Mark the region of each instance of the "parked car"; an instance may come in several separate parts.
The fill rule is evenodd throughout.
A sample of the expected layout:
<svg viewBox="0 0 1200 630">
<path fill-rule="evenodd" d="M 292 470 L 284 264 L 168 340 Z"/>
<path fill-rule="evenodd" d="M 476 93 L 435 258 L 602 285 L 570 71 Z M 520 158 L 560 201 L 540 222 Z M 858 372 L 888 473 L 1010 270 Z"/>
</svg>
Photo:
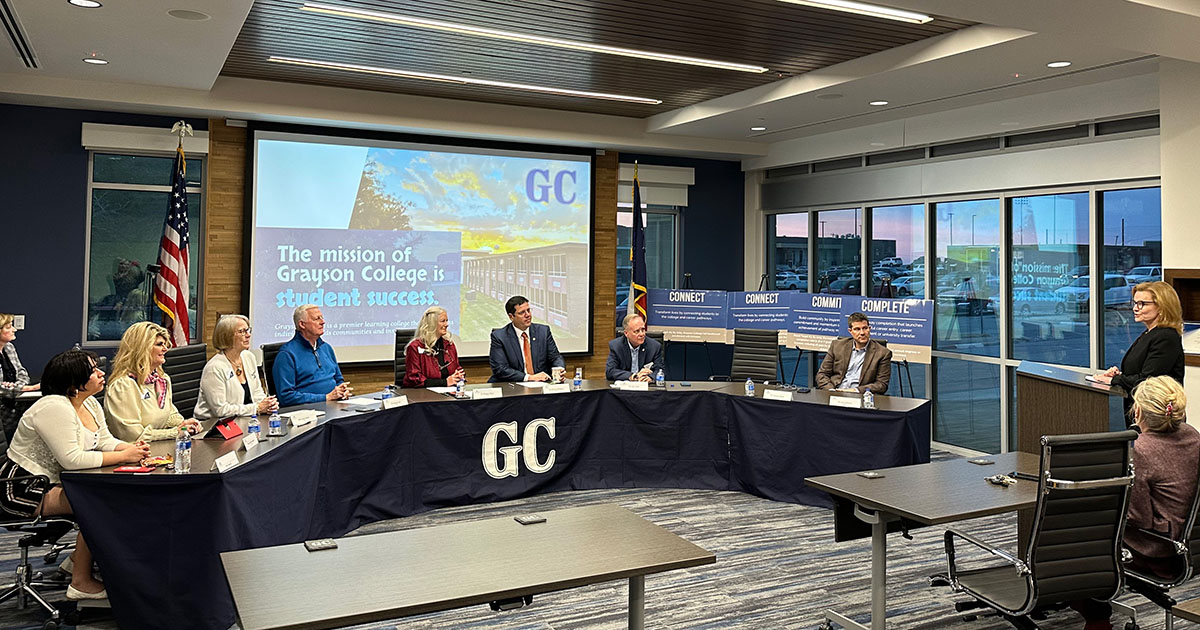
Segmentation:
<svg viewBox="0 0 1200 630">
<path fill-rule="evenodd" d="M 888 258 L 884 258 L 879 261 L 881 266 L 894 267 L 900 267 L 904 266 L 903 260 L 899 257 L 889 257 Z"/>
<path fill-rule="evenodd" d="M 923 296 L 925 288 L 925 281 L 923 277 L 915 276 L 902 276 L 892 280 L 892 285 L 898 297 Z"/>
<path fill-rule="evenodd" d="M 861 281 L 857 278 L 851 279 L 842 279 L 834 281 L 824 292 L 834 294 L 857 295 L 861 295 Z"/>
<path fill-rule="evenodd" d="M 1032 287 L 1019 287 L 1014 289 L 1012 303 L 1013 313 L 1021 317 L 1028 317 L 1034 314 L 1047 314 L 1051 313 L 1062 314 L 1066 311 L 1064 300 L 1054 292 L 1042 288 Z"/>
<path fill-rule="evenodd" d="M 1143 282 L 1162 281 L 1162 270 L 1161 266 L 1152 265 L 1150 266 L 1140 266 L 1132 268 L 1126 275 L 1127 282 L 1131 285 L 1135 285 Z"/>
<path fill-rule="evenodd" d="M 937 296 L 937 302 L 939 309 L 947 309 L 952 307 L 955 314 L 968 315 L 980 315 L 988 313 L 995 313 L 995 304 L 993 300 L 986 297 L 982 297 L 977 294 L 954 289 L 941 292 Z"/>
<path fill-rule="evenodd" d="M 775 288 L 781 290 L 796 290 L 807 291 L 807 278 L 795 272 L 788 271 L 786 272 L 777 272 L 775 278 Z"/>
<path fill-rule="evenodd" d="M 1056 290 L 1056 294 L 1066 307 L 1081 311 L 1087 310 L 1089 302 L 1090 282 L 1090 276 L 1083 275 L 1076 278 L 1068 284 Z M 1105 274 L 1103 282 L 1104 307 L 1109 308 L 1116 308 L 1128 305 L 1131 298 L 1129 284 L 1125 276 L 1118 274 Z"/>
</svg>

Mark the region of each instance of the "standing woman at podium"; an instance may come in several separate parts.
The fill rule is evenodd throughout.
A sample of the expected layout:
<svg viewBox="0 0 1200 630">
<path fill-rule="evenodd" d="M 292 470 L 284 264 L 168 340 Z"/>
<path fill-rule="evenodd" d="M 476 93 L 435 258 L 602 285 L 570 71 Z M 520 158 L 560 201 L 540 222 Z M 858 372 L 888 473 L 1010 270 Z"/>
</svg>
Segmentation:
<svg viewBox="0 0 1200 630">
<path fill-rule="evenodd" d="M 1148 329 L 1137 338 L 1124 355 L 1120 368 L 1114 366 L 1095 377 L 1098 381 L 1120 386 L 1127 392 L 1132 393 L 1135 387 L 1150 377 L 1159 376 L 1170 376 L 1182 385 L 1184 377 L 1184 356 L 1182 344 L 1183 323 L 1181 306 L 1178 295 L 1170 285 L 1161 281 L 1140 283 L 1134 287 L 1132 305 L 1135 321 L 1143 323 Z M 1132 395 L 1124 399 L 1125 410 L 1128 415 L 1132 402 Z"/>
</svg>

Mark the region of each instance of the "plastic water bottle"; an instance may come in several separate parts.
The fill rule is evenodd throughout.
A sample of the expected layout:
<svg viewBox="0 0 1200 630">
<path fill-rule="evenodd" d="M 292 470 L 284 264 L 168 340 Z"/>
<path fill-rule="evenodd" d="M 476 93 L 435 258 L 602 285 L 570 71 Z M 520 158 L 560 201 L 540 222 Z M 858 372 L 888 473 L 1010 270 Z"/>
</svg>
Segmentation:
<svg viewBox="0 0 1200 630">
<path fill-rule="evenodd" d="M 261 427 L 257 412 L 254 413 L 251 417 L 248 423 L 247 428 L 248 433 L 255 435 L 256 439 L 261 437 Z"/>
<path fill-rule="evenodd" d="M 873 392 L 868 389 L 863 392 L 862 397 L 862 403 L 863 408 L 868 409 L 876 409 L 875 404 Z"/>
<path fill-rule="evenodd" d="M 666 385 L 664 371 L 660 368 L 657 372 L 655 378 L 655 384 L 657 388 L 665 388 Z"/>
<path fill-rule="evenodd" d="M 381 398 L 384 400 L 392 398 L 394 395 L 395 385 L 389 384 L 384 387 Z"/>
<path fill-rule="evenodd" d="M 462 399 L 465 397 L 465 387 L 466 377 L 464 376 L 457 381 L 455 385 L 455 398 Z"/>
<path fill-rule="evenodd" d="M 280 414 L 276 411 L 270 415 L 268 423 L 268 436 L 279 436 L 283 435 L 282 426 L 282 420 Z"/>
<path fill-rule="evenodd" d="M 176 449 L 174 461 L 174 472 L 178 474 L 190 473 L 191 452 L 192 444 L 191 435 L 186 427 L 180 427 L 176 442 Z"/>
<path fill-rule="evenodd" d="M 745 395 L 748 396 L 753 397 L 755 392 L 755 386 L 751 378 L 747 378 L 745 384 Z"/>
<path fill-rule="evenodd" d="M 575 372 L 572 388 L 573 391 L 580 391 L 582 388 L 582 379 L 583 381 L 582 368 L 580 367 L 576 367 Z"/>
</svg>

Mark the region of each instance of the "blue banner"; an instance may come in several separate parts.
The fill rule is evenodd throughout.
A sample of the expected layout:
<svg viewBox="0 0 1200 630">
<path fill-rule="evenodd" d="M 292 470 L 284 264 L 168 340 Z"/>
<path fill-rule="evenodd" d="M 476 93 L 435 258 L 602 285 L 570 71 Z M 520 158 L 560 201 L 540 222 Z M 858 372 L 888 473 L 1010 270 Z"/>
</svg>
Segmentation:
<svg viewBox="0 0 1200 630">
<path fill-rule="evenodd" d="M 744 328 L 763 330 L 788 330 L 795 291 L 756 291 L 754 292 L 732 292 L 728 293 L 729 317 L 729 329 Z"/>
<path fill-rule="evenodd" d="M 730 327 L 727 296 L 726 291 L 678 289 L 650 289 L 648 293 L 649 301 L 647 325 L 655 331 L 663 331 L 665 340 L 689 342 L 708 341 L 726 343 Z"/>
</svg>

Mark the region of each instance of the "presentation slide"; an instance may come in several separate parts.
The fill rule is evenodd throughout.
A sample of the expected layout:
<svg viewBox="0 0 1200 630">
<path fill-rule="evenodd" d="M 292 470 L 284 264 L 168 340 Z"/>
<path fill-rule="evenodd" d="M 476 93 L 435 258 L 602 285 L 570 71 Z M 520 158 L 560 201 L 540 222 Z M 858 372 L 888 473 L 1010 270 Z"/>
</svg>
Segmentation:
<svg viewBox="0 0 1200 630">
<path fill-rule="evenodd" d="M 395 328 L 415 328 L 422 313 L 432 304 L 445 308 L 460 357 L 484 357 L 488 354 L 490 330 L 509 324 L 503 305 L 512 294 L 529 298 L 535 321 L 551 325 L 560 352 L 586 352 L 590 335 L 591 156 L 563 155 L 411 144 L 257 131 L 254 138 L 253 216 L 251 255 L 250 313 L 256 345 L 287 340 L 295 333 L 291 314 L 299 304 L 319 304 L 326 321 L 324 339 L 335 347 L 339 362 L 393 360 Z"/>
</svg>

